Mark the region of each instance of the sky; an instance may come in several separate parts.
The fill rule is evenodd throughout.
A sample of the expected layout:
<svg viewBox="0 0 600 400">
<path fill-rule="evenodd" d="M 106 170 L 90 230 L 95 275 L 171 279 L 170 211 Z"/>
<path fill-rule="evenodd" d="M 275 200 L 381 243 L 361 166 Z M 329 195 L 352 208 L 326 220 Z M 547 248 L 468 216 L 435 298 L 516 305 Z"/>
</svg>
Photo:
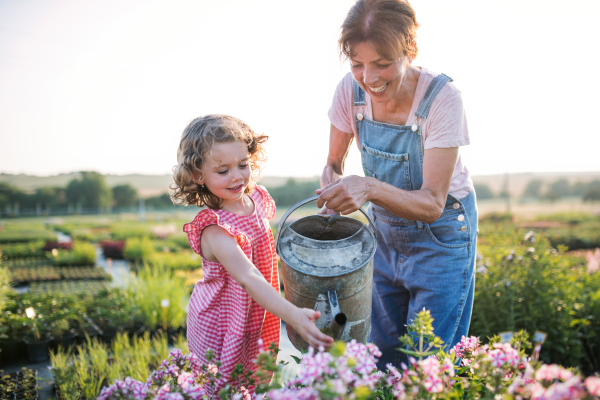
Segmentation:
<svg viewBox="0 0 600 400">
<path fill-rule="evenodd" d="M 182 130 L 192 118 L 209 113 L 230 114 L 247 122 L 255 130 L 269 135 L 268 160 L 263 176 L 319 176 L 327 158 L 329 126 L 327 114 L 337 82 L 349 71 L 349 63 L 340 61 L 337 46 L 340 26 L 354 0 L 258 0 L 250 1 L 106 0 L 94 2 L 71 0 L 0 0 L 0 172 L 48 175 L 89 169 L 108 174 L 168 174 L 176 161 L 176 151 Z M 600 0 L 507 0 L 500 2 L 473 0 L 412 0 L 420 26 L 417 40 L 420 51 L 413 65 L 448 74 L 461 91 L 466 108 L 471 144 L 460 149 L 463 160 L 472 175 L 529 172 L 600 171 L 600 129 L 595 122 L 600 104 L 600 54 L 597 50 L 600 37 Z M 346 174 L 362 174 L 358 150 L 353 145 L 346 166 Z"/>
</svg>

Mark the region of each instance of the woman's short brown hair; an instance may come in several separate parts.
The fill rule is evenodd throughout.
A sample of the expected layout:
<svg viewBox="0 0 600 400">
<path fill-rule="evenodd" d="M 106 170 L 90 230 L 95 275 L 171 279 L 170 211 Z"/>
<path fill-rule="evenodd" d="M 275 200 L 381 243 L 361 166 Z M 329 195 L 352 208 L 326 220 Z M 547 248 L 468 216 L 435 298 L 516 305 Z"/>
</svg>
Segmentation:
<svg viewBox="0 0 600 400">
<path fill-rule="evenodd" d="M 414 10 L 406 0 L 359 0 L 352 7 L 342 25 L 340 38 L 338 42 L 340 47 L 340 55 L 349 58 L 353 55 L 352 48 L 359 43 L 368 42 L 375 46 L 377 53 L 389 60 L 396 60 L 401 57 L 415 58 L 418 51 L 416 41 L 416 31 L 418 27 Z"/>
<path fill-rule="evenodd" d="M 206 206 L 212 209 L 221 209 L 222 200 L 209 191 L 205 185 L 200 185 L 195 182 L 200 174 L 202 165 L 215 143 L 242 142 L 247 146 L 249 155 L 249 163 L 252 173 L 250 183 L 246 189 L 245 193 L 249 193 L 255 188 L 255 184 L 258 180 L 266 159 L 264 144 L 267 140 L 268 136 L 256 134 L 247 124 L 236 118 L 226 115 L 208 115 L 192 120 L 184 130 L 181 137 L 177 155 L 178 164 L 173 169 L 173 178 L 174 182 L 170 187 L 174 192 L 171 196 L 174 204 L 195 205 L 201 207 Z"/>
</svg>

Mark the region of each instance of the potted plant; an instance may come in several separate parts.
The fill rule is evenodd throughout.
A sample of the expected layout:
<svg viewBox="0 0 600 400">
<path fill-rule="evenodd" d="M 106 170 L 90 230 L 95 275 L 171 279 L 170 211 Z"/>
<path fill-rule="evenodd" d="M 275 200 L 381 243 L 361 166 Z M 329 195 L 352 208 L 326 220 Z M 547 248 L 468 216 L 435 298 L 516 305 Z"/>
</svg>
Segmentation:
<svg viewBox="0 0 600 400">
<path fill-rule="evenodd" d="M 25 343 L 29 357 L 30 362 L 39 362 L 48 361 L 49 357 L 48 353 L 49 349 L 49 345 L 52 338 L 41 315 L 36 315 L 35 310 L 31 307 L 25 310 L 28 318 L 26 325 L 28 329 L 27 335 L 25 339 Z"/>
<path fill-rule="evenodd" d="M 63 318 L 53 321 L 50 325 L 50 332 L 53 338 L 52 341 L 54 347 L 58 348 L 59 346 L 66 350 L 70 346 L 76 342 L 77 332 L 71 326 L 67 318 Z"/>
<path fill-rule="evenodd" d="M 0 349 L 2 352 L 2 361 L 4 366 L 10 362 L 18 362 L 27 358 L 27 350 L 24 342 L 25 332 L 24 326 L 27 322 L 27 318 L 25 316 L 14 313 L 10 311 L 6 311 L 0 319 L 0 324 L 3 328 L 5 338 L 0 339 Z"/>
</svg>

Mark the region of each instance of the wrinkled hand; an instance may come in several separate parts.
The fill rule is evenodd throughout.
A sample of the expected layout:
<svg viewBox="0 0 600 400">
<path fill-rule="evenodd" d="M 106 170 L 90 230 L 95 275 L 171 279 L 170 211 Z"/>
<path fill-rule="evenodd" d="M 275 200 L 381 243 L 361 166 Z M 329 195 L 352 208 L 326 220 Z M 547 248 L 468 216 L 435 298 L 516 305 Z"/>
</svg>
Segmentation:
<svg viewBox="0 0 600 400">
<path fill-rule="evenodd" d="M 339 174 L 334 170 L 333 166 L 326 166 L 323 171 L 322 175 L 320 179 L 320 183 L 321 189 L 340 179 L 343 178 L 343 175 Z M 339 212 L 326 208 L 328 207 L 323 206 L 318 214 L 323 215 L 339 215 Z"/>
<path fill-rule="evenodd" d="M 328 349 L 333 343 L 333 339 L 320 331 L 314 323 L 320 316 L 320 312 L 305 308 L 298 308 L 298 312 L 292 317 L 292 321 L 290 323 L 297 333 L 311 346 L 317 350 L 321 345 Z"/>
<path fill-rule="evenodd" d="M 349 214 L 357 210 L 363 206 L 365 202 L 369 201 L 369 178 L 360 177 L 355 175 L 345 177 L 329 184 L 321 189 L 316 190 L 316 193 L 320 195 L 317 201 L 317 206 L 320 207 L 326 206 L 328 208 L 345 215 Z"/>
</svg>

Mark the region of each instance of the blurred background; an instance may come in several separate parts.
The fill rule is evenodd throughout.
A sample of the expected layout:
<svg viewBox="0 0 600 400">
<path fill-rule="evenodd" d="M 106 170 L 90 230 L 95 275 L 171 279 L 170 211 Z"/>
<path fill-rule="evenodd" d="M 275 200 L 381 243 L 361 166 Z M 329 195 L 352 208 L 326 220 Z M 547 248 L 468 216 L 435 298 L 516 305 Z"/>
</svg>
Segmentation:
<svg viewBox="0 0 600 400">
<path fill-rule="evenodd" d="M 315 192 L 328 150 L 329 121 L 327 115 L 337 83 L 350 69 L 337 55 L 338 30 L 353 0 L 251 1 L 104 0 L 95 2 L 68 0 L 0 0 L 0 363 L 8 373 L 27 365 L 59 389 L 92 388 L 80 396 L 95 399 L 103 382 L 130 376 L 144 381 L 166 356 L 168 339 L 185 349 L 186 308 L 193 285 L 203 276 L 201 258 L 191 250 L 181 226 L 192 219 L 198 208 L 174 206 L 167 194 L 181 132 L 191 119 L 209 113 L 232 114 L 269 136 L 268 161 L 262 180 L 279 207 L 272 229 L 289 206 Z M 459 150 L 475 182 L 481 219 L 477 261 L 477 292 L 470 334 L 485 338 L 501 332 L 546 332 L 548 336 L 540 356 L 542 360 L 580 368 L 589 375 L 600 368 L 600 212 L 600 130 L 595 120 L 598 106 L 600 56 L 596 43 L 600 35 L 600 2 L 596 0 L 507 0 L 500 2 L 469 0 L 412 0 L 419 21 L 417 66 L 450 75 L 462 93 L 468 119 L 471 144 Z M 107 348 L 86 343 L 85 337 L 99 337 L 106 344 L 130 345 L 124 333 L 140 338 L 135 351 L 119 351 L 113 346 L 110 372 L 79 360 L 79 371 L 91 371 L 91 378 L 70 370 L 72 355 L 64 354 L 51 362 L 55 377 L 47 369 L 49 348 L 77 343 L 95 359 Z M 358 150 L 352 146 L 345 173 L 362 175 Z M 41 339 L 46 345 L 34 358 L 25 347 Z M 296 354 L 282 336 L 282 354 Z M 317 211 L 308 206 L 289 219 Z M 145 363 L 132 362 L 143 352 Z M 38 314 L 24 315 L 30 307 Z"/>
</svg>

